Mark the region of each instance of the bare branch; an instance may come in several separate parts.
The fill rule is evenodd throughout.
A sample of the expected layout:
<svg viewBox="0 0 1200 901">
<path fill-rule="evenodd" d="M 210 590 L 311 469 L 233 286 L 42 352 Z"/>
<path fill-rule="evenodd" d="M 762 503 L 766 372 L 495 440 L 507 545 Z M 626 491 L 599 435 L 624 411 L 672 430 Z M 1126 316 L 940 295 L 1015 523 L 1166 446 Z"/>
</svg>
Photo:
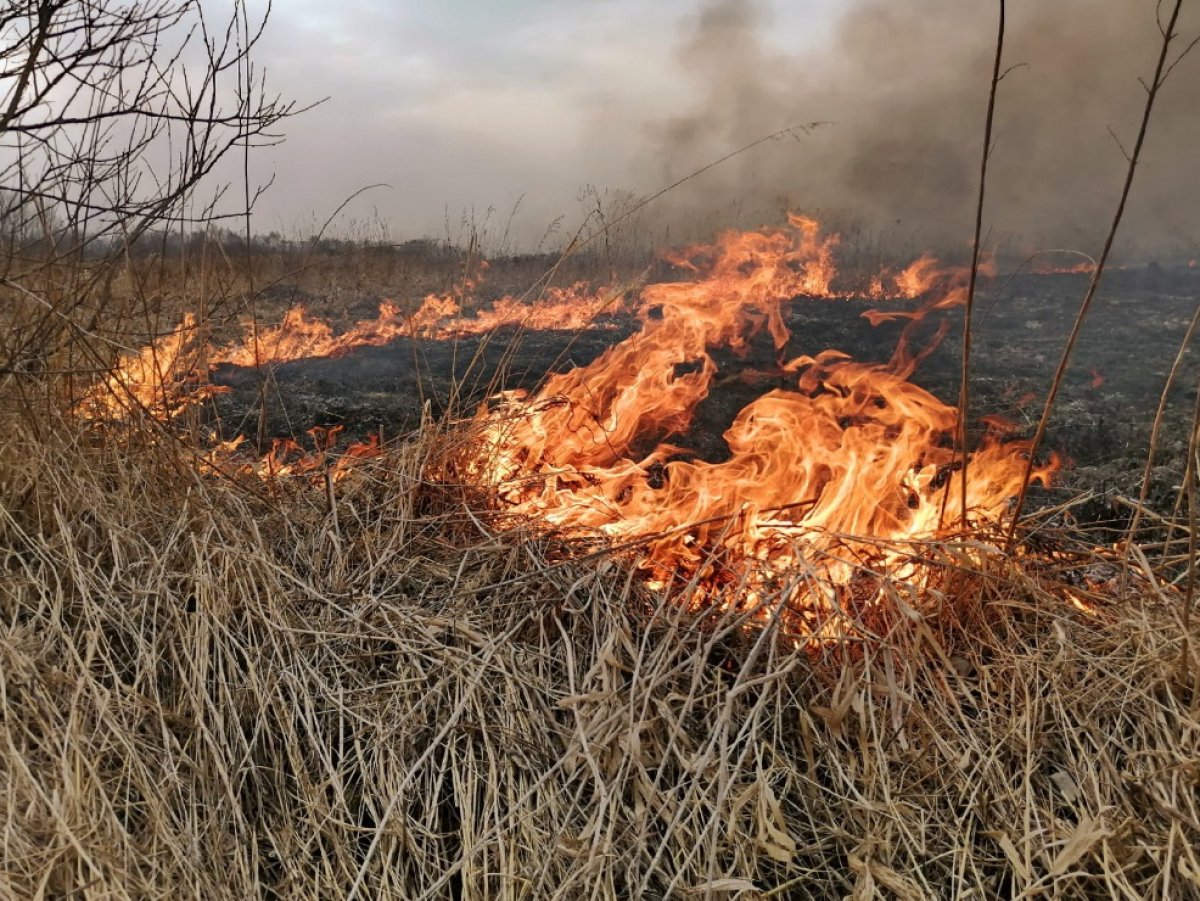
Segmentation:
<svg viewBox="0 0 1200 901">
<path fill-rule="evenodd" d="M 1160 81 L 1164 83 L 1178 65 L 1200 42 L 1200 35 L 1198 35 L 1180 52 L 1172 63 L 1167 68 Z"/>
<path fill-rule="evenodd" d="M 1121 152 L 1124 158 L 1128 161 L 1131 159 L 1130 155 L 1122 143 L 1115 131 L 1111 126 L 1107 126 L 1107 130 L 1110 135 L 1111 136 Z"/>
<path fill-rule="evenodd" d="M 1018 63 L 1008 67 L 1000 74 L 996 80 L 997 82 L 1004 81 L 1002 80 L 1013 71 L 1023 68 L 1027 68 L 1029 64 L 1022 62 L 1023 63 Z"/>
<path fill-rule="evenodd" d="M 225 214 L 215 202 L 232 196 L 223 185 L 212 186 L 212 200 L 200 216 L 190 215 L 196 193 L 234 148 L 249 149 L 281 140 L 280 123 L 306 108 L 270 92 L 249 58 L 266 25 L 270 4 L 262 16 L 249 17 L 244 0 L 234 0 L 229 17 L 214 21 L 203 0 L 9 0 L 0 11 L 0 149 L 6 152 L 0 167 L 0 212 L 12 250 L 0 274 L 28 311 L 20 336 L 2 348 L 8 359 L 33 359 L 62 345 L 77 347 L 100 363 L 104 349 L 89 340 L 105 300 L 95 301 L 97 284 L 105 298 L 118 260 L 151 231 L 165 226 L 208 225 L 251 210 L 265 188 L 246 185 L 244 210 Z M 62 291 L 51 305 L 25 303 L 40 293 L 21 279 L 46 279 L 57 261 L 70 258 L 87 261 L 72 271 L 84 283 Z M 76 314 L 95 302 L 82 320 Z"/>
</svg>

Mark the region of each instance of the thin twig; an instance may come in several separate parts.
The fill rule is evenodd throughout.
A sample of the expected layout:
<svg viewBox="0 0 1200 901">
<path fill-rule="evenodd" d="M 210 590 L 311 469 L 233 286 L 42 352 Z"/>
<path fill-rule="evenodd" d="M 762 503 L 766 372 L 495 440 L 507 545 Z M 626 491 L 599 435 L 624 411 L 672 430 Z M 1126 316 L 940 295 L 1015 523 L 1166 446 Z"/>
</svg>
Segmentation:
<svg viewBox="0 0 1200 901">
<path fill-rule="evenodd" d="M 1200 319 L 1200 308 L 1198 306 L 1186 331 L 1165 382 L 1160 397 L 1152 427 L 1143 474 L 1142 482 L 1131 522 L 1127 532 L 1127 542 L 1134 542 L 1146 504 L 1163 421 L 1168 398 Z"/>
</svg>

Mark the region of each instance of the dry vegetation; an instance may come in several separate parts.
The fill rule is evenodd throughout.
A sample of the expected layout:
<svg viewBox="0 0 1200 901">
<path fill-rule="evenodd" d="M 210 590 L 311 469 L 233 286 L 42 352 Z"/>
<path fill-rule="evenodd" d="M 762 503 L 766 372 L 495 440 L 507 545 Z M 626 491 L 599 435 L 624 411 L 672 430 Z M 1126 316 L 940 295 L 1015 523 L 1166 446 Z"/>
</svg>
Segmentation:
<svg viewBox="0 0 1200 901">
<path fill-rule="evenodd" d="M 343 481 L 334 495 L 201 479 L 177 448 L 91 443 L 65 420 L 39 437 L 22 427 L 3 430 L 0 688 L 3 692 L 3 886 L 5 897 L 689 897 L 1196 897 L 1200 870 L 1195 671 L 1181 670 L 1179 603 L 1147 591 L 1085 615 L 1064 605 L 998 556 L 966 568 L 951 545 L 930 549 L 944 564 L 943 601 L 864 624 L 870 639 L 813 653 L 782 650 L 772 628 L 748 630 L 734 618 L 698 617 L 643 594 L 616 559 L 571 562 L 546 539 L 493 536 L 457 493 L 424 481 L 432 456 L 451 439 L 434 427 Z"/>
</svg>

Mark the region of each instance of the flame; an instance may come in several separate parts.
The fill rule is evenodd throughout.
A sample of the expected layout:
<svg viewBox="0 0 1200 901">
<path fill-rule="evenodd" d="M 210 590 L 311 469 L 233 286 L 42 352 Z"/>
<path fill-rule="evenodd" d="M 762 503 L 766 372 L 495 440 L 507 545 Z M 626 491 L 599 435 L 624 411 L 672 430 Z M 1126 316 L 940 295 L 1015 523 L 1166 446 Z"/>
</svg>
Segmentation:
<svg viewBox="0 0 1200 901">
<path fill-rule="evenodd" d="M 156 418 L 164 420 L 173 418 L 189 407 L 227 389 L 206 384 L 197 371 L 197 363 L 202 344 L 198 339 L 197 318 L 189 312 L 183 318 L 179 327 L 139 350 L 127 352 L 115 367 L 91 388 L 77 407 L 77 412 L 86 419 L 124 419 L 134 412 L 145 412 Z"/>
<path fill-rule="evenodd" d="M 810 637 L 830 634 L 850 593 L 873 570 L 918 583 L 927 575 L 914 560 L 917 543 L 950 534 L 944 513 L 962 508 L 962 488 L 951 443 L 957 411 L 907 379 L 919 356 L 899 350 L 888 365 L 855 362 L 835 349 L 780 362 L 793 386 L 770 391 L 740 411 L 724 435 L 730 458 L 719 463 L 695 459 L 667 441 L 686 432 L 718 373 L 712 351 L 721 347 L 743 355 L 763 330 L 781 355 L 790 337 L 781 308 L 798 295 L 827 293 L 833 274 L 828 255 L 836 240 L 821 238 L 813 220 L 793 217 L 789 228 L 725 234 L 713 245 L 688 248 L 672 261 L 698 275 L 693 281 L 649 285 L 642 292 L 641 330 L 586 366 L 552 376 L 538 393 L 508 392 L 478 412 L 481 442 L 465 465 L 469 477 L 490 487 L 516 522 L 537 521 L 569 534 L 600 535 L 620 546 L 637 547 L 638 565 L 652 586 L 691 586 L 696 603 L 731 603 L 751 609 L 768 601 L 786 607 L 798 632 Z M 1000 524 L 1021 484 L 1027 444 L 1004 441 L 993 431 L 971 456 L 967 500 L 973 530 Z M 964 275 L 923 257 L 903 272 L 905 290 L 938 292 L 912 320 L 965 299 Z M 1044 482 L 1053 467 L 1036 472 Z"/>
<path fill-rule="evenodd" d="M 883 322 L 908 320 L 914 324 L 922 320 L 932 311 L 949 309 L 966 303 L 970 277 L 970 268 L 966 266 L 942 267 L 935 258 L 926 255 L 919 258 L 891 279 L 896 295 L 909 299 L 928 298 L 926 303 L 914 310 L 868 310 L 862 314 L 874 326 Z M 995 257 L 985 252 L 980 257 L 977 267 L 977 276 L 989 278 L 996 274 Z M 902 346 L 897 353 L 905 351 Z"/>
<path fill-rule="evenodd" d="M 924 255 L 910 265 L 895 277 L 895 284 L 902 297 L 916 298 L 931 290 L 934 286 L 939 276 L 939 267 L 936 259 L 928 255 Z"/>
<path fill-rule="evenodd" d="M 431 337 L 441 339 L 486 333 L 508 326 L 519 326 L 526 329 L 575 331 L 595 326 L 599 317 L 612 315 L 625 311 L 624 302 L 620 292 L 609 290 L 594 291 L 582 282 L 565 288 L 549 287 L 537 303 L 529 304 L 518 298 L 507 296 L 494 301 L 490 309 L 482 309 L 473 317 L 444 318 L 449 320 L 431 329 Z"/>
<path fill-rule="evenodd" d="M 575 330 L 596 327 L 600 318 L 630 311 L 620 290 L 591 288 L 582 282 L 566 287 L 548 287 L 532 302 L 513 296 L 500 297 L 487 306 L 477 306 L 471 296 L 483 280 L 479 275 L 467 277 L 448 294 L 429 294 L 411 314 L 394 301 L 381 302 L 378 315 L 340 332 L 301 305 L 290 308 L 276 325 L 263 325 L 252 319 L 241 323 L 241 334 L 223 345 L 199 341 L 197 318 L 188 312 L 178 328 L 145 347 L 122 355 L 111 373 L 94 385 L 75 410 L 86 419 L 112 421 L 126 418 L 131 409 L 141 409 L 163 422 L 227 389 L 209 383 L 207 371 L 223 364 L 245 367 L 276 365 L 301 359 L 342 356 L 362 347 L 383 346 L 399 338 L 443 340 L 487 333 L 506 327 Z M 780 262 L 792 268 L 789 289 L 797 296 L 850 299 L 917 298 L 947 279 L 964 282 L 965 270 L 940 268 L 935 258 L 925 255 L 894 275 L 886 270 L 873 278 L 867 292 L 834 288 L 838 272 L 832 255 L 838 243 L 837 235 L 822 236 L 816 219 L 792 214 L 786 239 L 781 231 L 770 240 L 791 242 Z M 695 273 L 707 264 L 704 247 L 698 246 L 663 255 L 669 262 Z M 894 310 L 866 312 L 873 324 L 890 319 L 917 319 L 924 313 Z M 940 306 L 961 302 L 956 294 Z"/>
<path fill-rule="evenodd" d="M 948 270 L 943 269 L 936 258 L 928 254 L 924 254 L 897 273 L 886 267 L 872 277 L 864 296 L 876 300 L 892 298 L 916 299 L 931 291 L 946 277 Z"/>
<path fill-rule="evenodd" d="M 595 325 L 598 317 L 624 311 L 623 292 L 610 289 L 591 291 L 586 284 L 546 288 L 533 303 L 505 295 L 472 315 L 462 312 L 468 293 L 478 287 L 479 279 L 466 279 L 456 292 L 445 295 L 429 294 L 416 311 L 408 315 L 396 303 L 384 301 L 376 319 L 360 321 L 341 334 L 300 305 L 289 310 L 277 325 L 260 327 L 253 321 L 242 322 L 242 335 L 225 345 L 204 342 L 194 313 L 185 314 L 179 327 L 141 349 L 123 354 L 111 372 L 94 384 L 74 410 L 81 418 L 97 422 L 121 422 L 136 411 L 167 423 L 187 410 L 231 389 L 209 383 L 209 371 L 219 365 L 251 366 L 272 365 L 308 358 L 342 356 L 364 346 L 381 346 L 403 336 L 442 340 L 486 333 L 505 327 L 576 330 Z M 260 456 L 246 455 L 241 434 L 227 441 L 213 434 L 198 461 L 202 472 L 253 475 L 267 479 L 330 476 L 340 482 L 359 460 L 382 454 L 377 435 L 337 453 L 333 450 L 344 427 L 309 429 L 310 450 L 291 438 L 273 439 L 270 450 Z"/>
<path fill-rule="evenodd" d="M 621 310 L 620 296 L 611 292 L 591 292 L 582 282 L 566 288 L 549 287 L 539 301 L 532 304 L 510 296 L 500 298 L 473 316 L 463 314 L 461 300 L 451 295 L 428 295 L 415 313 L 407 314 L 393 302 L 383 301 L 376 319 L 360 321 L 344 333 L 335 334 L 329 324 L 311 316 L 303 306 L 290 309 L 278 326 L 256 330 L 250 322 L 243 326 L 248 338 L 233 345 L 215 350 L 210 356 L 211 362 L 247 366 L 276 364 L 300 359 L 341 356 L 363 347 L 383 346 L 400 337 L 420 337 L 438 340 L 488 332 L 507 326 L 575 329 L 587 327 L 602 313 L 612 313 Z"/>
<path fill-rule="evenodd" d="M 110 374 L 92 386 L 76 409 L 83 418 L 95 420 L 123 420 L 131 409 L 141 408 L 163 422 L 174 418 L 183 411 L 229 389 L 209 384 L 202 358 L 210 369 L 222 364 L 247 367 L 279 364 L 302 359 L 341 356 L 363 347 L 383 346 L 402 336 L 442 340 L 486 333 L 508 326 L 539 329 L 556 328 L 576 330 L 594 325 L 599 316 L 616 314 L 625 308 L 622 292 L 609 289 L 593 291 L 581 282 L 568 287 L 548 287 L 534 303 L 507 295 L 472 315 L 463 313 L 460 296 L 429 294 L 415 312 L 408 314 L 396 303 L 384 300 L 375 319 L 360 321 L 344 332 L 335 333 L 331 325 L 311 314 L 304 306 L 291 307 L 277 325 L 260 327 L 253 321 L 242 322 L 242 336 L 224 345 L 206 345 L 199 340 L 196 316 L 186 313 L 179 327 L 142 349 L 123 354 Z M 474 288 L 478 283 L 469 281 L 466 288 Z"/>
<path fill-rule="evenodd" d="M 206 474 L 251 475 L 270 480 L 293 477 L 322 479 L 327 475 L 336 483 L 348 476 L 360 461 L 381 456 L 383 452 L 378 435 L 370 435 L 367 440 L 354 443 L 338 454 L 335 449 L 344 426 L 338 425 L 331 427 L 314 427 L 306 432 L 313 445 L 313 450 L 306 449 L 292 438 L 274 439 L 268 452 L 257 458 L 246 458 L 239 453 L 246 438 L 240 434 L 226 441 L 212 436 L 211 445 L 201 456 L 199 469 Z"/>
</svg>

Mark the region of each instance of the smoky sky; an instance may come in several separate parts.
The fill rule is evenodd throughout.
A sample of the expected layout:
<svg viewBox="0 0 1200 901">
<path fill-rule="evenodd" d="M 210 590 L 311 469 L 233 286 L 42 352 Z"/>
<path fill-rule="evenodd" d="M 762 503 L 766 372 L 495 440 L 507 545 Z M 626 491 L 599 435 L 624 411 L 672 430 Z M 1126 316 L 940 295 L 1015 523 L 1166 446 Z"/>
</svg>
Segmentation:
<svg viewBox="0 0 1200 901">
<path fill-rule="evenodd" d="M 539 243 L 553 222 L 562 240 L 596 202 L 653 192 L 764 136 L 803 123 L 824 123 L 748 150 L 690 180 L 638 216 L 646 240 L 690 240 L 724 227 L 779 221 L 787 209 L 816 213 L 867 241 L 917 248 L 963 247 L 971 233 L 998 3 L 937 0 L 786 3 L 779 0 L 673 0 L 653 5 L 627 0 L 491 4 L 467 0 L 425 7 L 350 0 L 335 7 L 299 0 L 273 20 L 262 62 L 277 86 L 304 101 L 327 95 L 330 100 L 287 126 L 288 141 L 257 156 L 256 172 L 277 178 L 258 210 L 257 227 L 297 232 L 312 228 L 358 187 L 388 182 L 354 201 L 338 219 L 341 228 L 385 228 L 393 237 L 454 232 L 466 218 L 527 245 Z M 992 243 L 1013 250 L 1063 246 L 1096 253 L 1116 202 L 1146 96 L 1138 79 L 1152 74 L 1159 41 L 1153 0 L 1009 0 L 1003 78 L 998 97 L 985 222 Z M 1158 99 L 1120 245 L 1127 253 L 1196 256 L 1200 241 L 1200 47 L 1173 74 Z M 1179 47 L 1200 33 L 1200 2 L 1185 2 Z"/>
<path fill-rule="evenodd" d="M 648 159 L 660 163 L 662 178 L 681 177 L 742 139 L 794 122 L 825 121 L 809 136 L 744 154 L 673 197 L 674 215 L 685 221 L 702 220 L 719 206 L 713 199 L 736 197 L 752 216 L 778 206 L 823 210 L 836 221 L 857 224 L 878 238 L 932 246 L 961 245 L 969 239 L 977 195 L 985 113 L 995 48 L 999 5 L 948 0 L 864 1 L 854 4 L 836 26 L 829 42 L 796 55 L 781 54 L 762 41 L 772 26 L 772 9 L 751 0 L 714 0 L 688 24 L 677 57 L 700 87 L 701 102 L 679 115 L 648 123 Z M 989 174 L 986 222 L 993 244 L 1015 251 L 1056 246 L 1097 252 L 1117 201 L 1146 96 L 1138 77 L 1151 78 L 1160 41 L 1153 2 L 1142 0 L 1010 0 Z M 1124 227 L 1122 246 L 1129 252 L 1195 255 L 1200 235 L 1200 52 L 1180 63 L 1158 98 Z M 1182 19 L 1178 51 L 1200 32 L 1200 4 L 1190 4 Z"/>
</svg>

